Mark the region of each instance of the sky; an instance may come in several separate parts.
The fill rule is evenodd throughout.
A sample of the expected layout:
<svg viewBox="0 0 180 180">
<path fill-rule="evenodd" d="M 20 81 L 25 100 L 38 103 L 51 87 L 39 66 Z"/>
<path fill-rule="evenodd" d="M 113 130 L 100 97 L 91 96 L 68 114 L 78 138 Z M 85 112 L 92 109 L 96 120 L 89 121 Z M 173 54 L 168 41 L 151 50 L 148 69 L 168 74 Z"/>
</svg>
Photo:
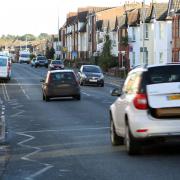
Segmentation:
<svg viewBox="0 0 180 180">
<path fill-rule="evenodd" d="M 125 0 L 0 0 L 0 36 L 4 34 L 5 35 L 9 34 L 14 35 L 23 35 L 29 33 L 38 36 L 40 33 L 57 34 L 58 30 L 58 15 L 59 17 L 59 28 L 65 23 L 67 13 L 71 11 L 75 11 L 76 13 L 78 7 L 95 6 L 100 6 L 111 7 L 118 6 L 124 4 Z M 156 0 L 156 2 L 168 2 L 168 0 Z M 151 0 L 145 0 L 146 5 L 147 4 L 153 1 Z M 130 2 L 134 2 L 135 0 L 127 0 Z M 144 0 L 136 0 L 137 2 L 141 2 Z"/>
</svg>

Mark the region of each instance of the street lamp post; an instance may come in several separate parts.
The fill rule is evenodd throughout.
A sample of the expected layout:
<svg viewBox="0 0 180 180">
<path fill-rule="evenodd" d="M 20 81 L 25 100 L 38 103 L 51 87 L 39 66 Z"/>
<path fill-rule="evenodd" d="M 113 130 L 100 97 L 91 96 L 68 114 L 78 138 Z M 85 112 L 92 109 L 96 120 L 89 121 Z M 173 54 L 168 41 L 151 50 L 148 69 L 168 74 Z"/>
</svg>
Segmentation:
<svg viewBox="0 0 180 180">
<path fill-rule="evenodd" d="M 126 51 L 120 51 L 121 57 L 121 70 L 123 70 L 123 75 L 125 78 L 125 71 L 126 69 L 124 65 L 124 57 L 126 53 Z M 120 67 L 120 60 L 119 62 L 119 69 Z"/>
<path fill-rule="evenodd" d="M 143 4 L 142 11 L 143 15 L 142 24 L 143 33 L 142 34 L 143 38 L 142 36 L 142 43 L 143 49 L 142 47 L 143 51 L 142 58 L 143 64 L 145 64 L 145 56 L 144 52 L 145 40 L 144 41 L 145 35 L 145 0 L 143 0 Z"/>
</svg>

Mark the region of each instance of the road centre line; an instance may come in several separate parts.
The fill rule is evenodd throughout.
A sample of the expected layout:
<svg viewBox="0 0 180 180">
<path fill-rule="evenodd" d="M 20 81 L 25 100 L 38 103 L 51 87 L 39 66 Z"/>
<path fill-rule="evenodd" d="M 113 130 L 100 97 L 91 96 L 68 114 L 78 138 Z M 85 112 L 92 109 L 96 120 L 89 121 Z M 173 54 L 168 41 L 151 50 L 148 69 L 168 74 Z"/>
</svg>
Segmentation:
<svg viewBox="0 0 180 180">
<path fill-rule="evenodd" d="M 100 128 L 96 127 L 98 128 L 84 128 L 70 129 L 63 129 L 65 130 L 59 129 L 53 129 L 55 130 L 51 129 L 53 130 L 48 129 L 50 130 L 46 129 L 48 130 L 44 130 L 30 131 L 18 132 L 14 132 L 17 134 L 24 133 L 39 133 L 54 132 L 62 132 L 77 131 L 82 131 L 93 130 L 91 131 L 96 130 L 105 130 L 110 128 L 108 127 L 98 127 Z"/>
</svg>

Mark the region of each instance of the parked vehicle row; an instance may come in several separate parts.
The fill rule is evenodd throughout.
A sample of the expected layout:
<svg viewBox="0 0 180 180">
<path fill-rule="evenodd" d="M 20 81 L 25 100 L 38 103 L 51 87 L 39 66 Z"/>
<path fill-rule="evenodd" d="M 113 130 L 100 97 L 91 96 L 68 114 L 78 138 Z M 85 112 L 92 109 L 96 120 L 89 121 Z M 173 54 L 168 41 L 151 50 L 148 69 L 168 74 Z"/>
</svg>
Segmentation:
<svg viewBox="0 0 180 180">
<path fill-rule="evenodd" d="M 11 78 L 11 60 L 8 56 L 0 55 L 0 79 L 10 80 Z"/>
</svg>

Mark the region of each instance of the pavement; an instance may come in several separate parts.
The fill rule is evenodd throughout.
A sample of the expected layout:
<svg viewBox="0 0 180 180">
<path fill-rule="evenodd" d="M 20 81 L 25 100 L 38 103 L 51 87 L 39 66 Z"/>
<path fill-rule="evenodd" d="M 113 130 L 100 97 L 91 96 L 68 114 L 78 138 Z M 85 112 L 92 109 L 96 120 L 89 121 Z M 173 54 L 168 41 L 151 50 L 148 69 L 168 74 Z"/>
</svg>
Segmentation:
<svg viewBox="0 0 180 180">
<path fill-rule="evenodd" d="M 9 158 L 9 149 L 8 145 L 4 143 L 0 143 L 0 180 L 2 176 L 4 171 L 5 171 L 6 164 Z M 4 109 L 5 109 L 3 105 L 3 102 L 0 98 L 0 120 L 1 124 L 4 117 Z"/>
<path fill-rule="evenodd" d="M 108 84 L 115 86 L 120 87 L 123 85 L 124 81 L 125 80 L 119 77 L 116 77 L 104 74 L 106 75 L 104 75 L 105 79 L 105 83 Z"/>
</svg>

